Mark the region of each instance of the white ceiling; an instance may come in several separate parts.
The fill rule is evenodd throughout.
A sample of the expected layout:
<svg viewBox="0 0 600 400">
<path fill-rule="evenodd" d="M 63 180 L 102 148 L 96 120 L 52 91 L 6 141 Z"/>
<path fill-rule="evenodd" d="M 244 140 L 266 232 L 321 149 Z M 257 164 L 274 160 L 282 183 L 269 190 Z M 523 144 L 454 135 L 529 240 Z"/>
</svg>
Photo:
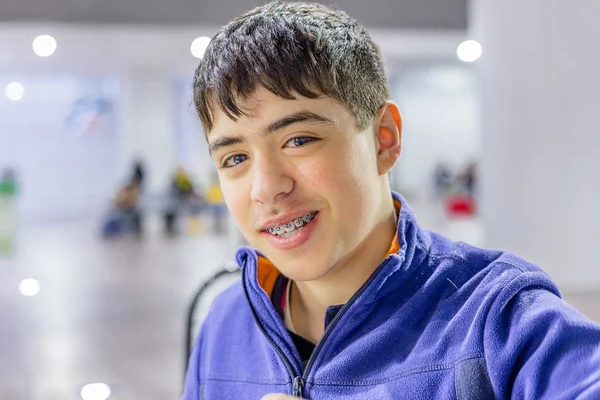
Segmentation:
<svg viewBox="0 0 600 400">
<path fill-rule="evenodd" d="M 266 0 L 88 0 L 0 0 L 0 21 L 32 21 L 86 23 L 109 23 L 167 25 L 185 25 L 208 24 L 220 26 L 242 12 L 268 2 Z M 467 25 L 467 0 L 320 0 L 326 4 L 334 4 L 370 27 L 405 29 L 422 29 L 465 30 Z"/>
</svg>

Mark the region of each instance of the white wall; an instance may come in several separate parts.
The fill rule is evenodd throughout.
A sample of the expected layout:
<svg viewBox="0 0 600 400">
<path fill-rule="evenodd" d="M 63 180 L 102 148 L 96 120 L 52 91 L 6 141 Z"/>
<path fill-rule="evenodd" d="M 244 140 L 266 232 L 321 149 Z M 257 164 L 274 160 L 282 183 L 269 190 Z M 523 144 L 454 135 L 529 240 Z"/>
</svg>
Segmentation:
<svg viewBox="0 0 600 400">
<path fill-rule="evenodd" d="M 11 102 L 4 95 L 0 96 L 0 167 L 15 167 L 22 183 L 20 202 L 21 215 L 25 218 L 42 218 L 81 215 L 96 212 L 105 205 L 107 198 L 113 191 L 118 178 L 117 164 L 118 156 L 115 107 L 118 102 L 118 83 L 112 78 L 68 76 L 30 76 L 0 75 L 0 87 L 3 93 L 6 83 L 17 80 L 25 86 L 25 95 L 21 101 Z M 98 107 L 92 104 L 105 104 Z"/>
<path fill-rule="evenodd" d="M 391 83 L 392 97 L 399 105 L 404 120 L 403 137 L 403 151 L 393 174 L 393 184 L 410 197 L 416 200 L 423 200 L 430 194 L 433 171 L 437 163 L 444 162 L 456 169 L 461 168 L 470 161 L 478 159 L 481 153 L 481 142 L 479 133 L 476 128 L 478 99 L 475 90 L 474 76 L 469 67 L 461 65 L 426 64 L 413 66 L 397 72 Z"/>
<path fill-rule="evenodd" d="M 600 238 L 600 132 L 598 126 L 600 82 L 599 23 L 600 3 L 596 0 L 583 0 L 576 3 L 556 0 L 504 1 L 473 1 L 474 37 L 482 41 L 484 52 L 478 64 L 483 90 L 483 115 L 482 122 L 484 145 L 482 192 L 486 236 L 491 246 L 507 249 L 527 258 L 545 269 L 564 290 L 584 290 L 597 291 L 600 287 L 600 263 L 594 252 Z"/>
</svg>

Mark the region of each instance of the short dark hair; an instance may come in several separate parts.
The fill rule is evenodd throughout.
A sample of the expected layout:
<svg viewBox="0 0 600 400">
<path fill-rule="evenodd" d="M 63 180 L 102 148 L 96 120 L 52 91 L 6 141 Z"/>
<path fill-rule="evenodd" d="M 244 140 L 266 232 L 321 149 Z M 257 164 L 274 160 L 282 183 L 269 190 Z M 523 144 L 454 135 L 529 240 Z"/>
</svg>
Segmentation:
<svg viewBox="0 0 600 400">
<path fill-rule="evenodd" d="M 342 102 L 354 113 L 359 129 L 365 129 L 390 97 L 380 52 L 363 26 L 343 12 L 314 3 L 293 2 L 289 3 L 273 2 L 252 10 L 235 19 L 218 31 L 210 43 L 195 73 L 193 87 L 194 104 L 207 134 L 213 127 L 215 106 L 219 106 L 224 113 L 234 120 L 249 113 L 242 108 L 237 101 L 247 99 L 260 85 L 274 94 L 285 99 L 294 99 L 294 93 L 309 98 L 329 97 Z"/>
</svg>

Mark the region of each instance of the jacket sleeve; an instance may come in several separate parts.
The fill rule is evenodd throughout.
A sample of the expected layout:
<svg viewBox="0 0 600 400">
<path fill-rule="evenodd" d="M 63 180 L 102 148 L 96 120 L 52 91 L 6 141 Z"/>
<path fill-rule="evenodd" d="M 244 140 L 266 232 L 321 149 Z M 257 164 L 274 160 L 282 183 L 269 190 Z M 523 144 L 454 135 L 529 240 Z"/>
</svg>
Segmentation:
<svg viewBox="0 0 600 400">
<path fill-rule="evenodd" d="M 487 319 L 484 337 L 484 349 L 493 390 L 496 398 L 505 399 L 600 399 L 600 327 L 588 319 L 559 297 L 558 293 L 551 281 L 546 285 L 532 283 L 532 279 L 522 275 L 514 280 L 502 290 L 491 309 Z"/>
<path fill-rule="evenodd" d="M 201 360 L 201 355 L 205 328 L 206 324 L 204 323 L 196 339 L 188 364 L 184 386 L 183 394 L 180 400 L 197 400 L 201 399 L 201 386 L 200 382 Z"/>
</svg>

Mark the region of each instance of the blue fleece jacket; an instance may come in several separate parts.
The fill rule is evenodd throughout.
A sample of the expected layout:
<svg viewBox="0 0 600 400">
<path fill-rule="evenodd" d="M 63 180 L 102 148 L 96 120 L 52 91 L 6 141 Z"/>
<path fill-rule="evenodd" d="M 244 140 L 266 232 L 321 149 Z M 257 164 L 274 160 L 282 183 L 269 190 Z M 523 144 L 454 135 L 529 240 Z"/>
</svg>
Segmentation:
<svg viewBox="0 0 600 400">
<path fill-rule="evenodd" d="M 183 399 L 243 399 L 258 400 L 269 392 L 287 393 L 314 400 L 341 399 L 558 399 L 600 399 L 600 328 L 562 300 L 557 287 L 541 269 L 511 254 L 484 250 L 453 241 L 419 227 L 409 206 L 399 195 L 393 193 L 402 205 L 398 220 L 399 252 L 387 257 L 364 285 L 341 310 L 334 310 L 323 337 L 305 368 L 283 323 L 258 279 L 258 252 L 248 248 L 239 249 L 237 259 L 243 272 L 242 280 L 219 295 L 202 327 L 189 363 Z"/>
</svg>

